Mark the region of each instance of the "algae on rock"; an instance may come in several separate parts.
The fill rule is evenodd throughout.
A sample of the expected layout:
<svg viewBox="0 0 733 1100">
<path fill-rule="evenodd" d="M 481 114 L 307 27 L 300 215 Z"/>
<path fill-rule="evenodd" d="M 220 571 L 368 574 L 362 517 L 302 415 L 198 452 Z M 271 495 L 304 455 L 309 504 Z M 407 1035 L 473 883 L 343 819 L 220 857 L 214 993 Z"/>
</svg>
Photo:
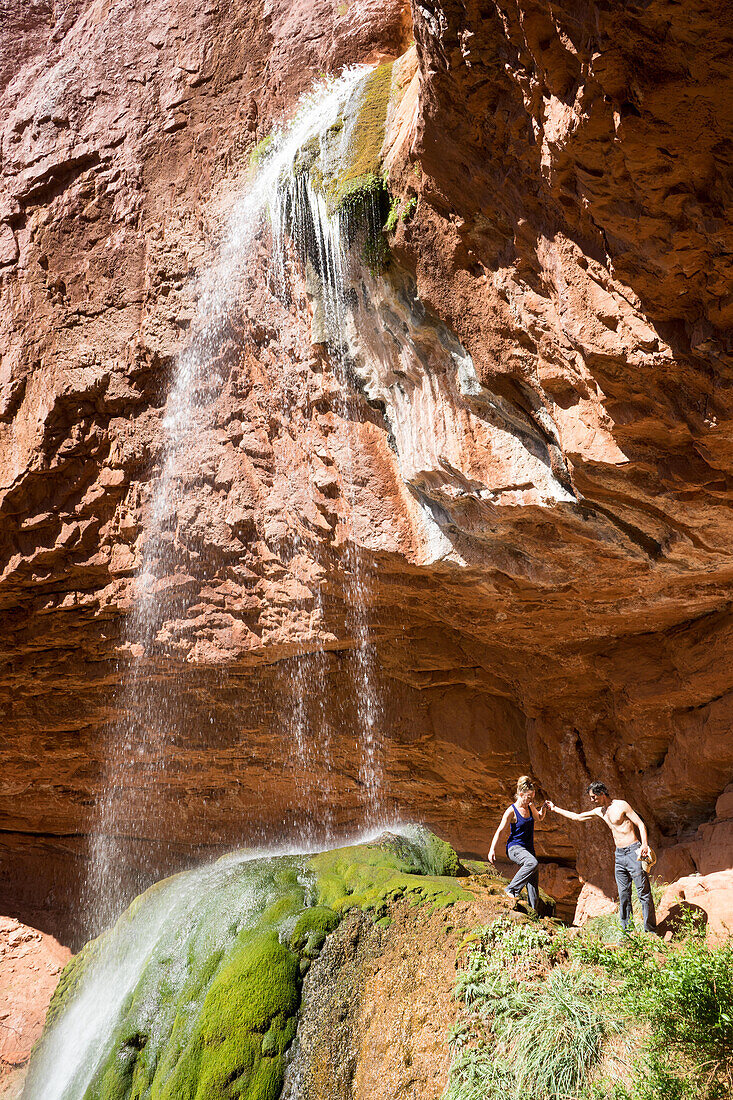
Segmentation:
<svg viewBox="0 0 733 1100">
<path fill-rule="evenodd" d="M 341 120 L 341 127 L 331 127 L 325 136 L 322 146 L 332 144 L 332 138 L 339 137 L 336 157 L 323 156 L 320 178 L 315 178 L 314 182 L 324 192 L 330 214 L 348 213 L 355 210 L 368 199 L 380 198 L 388 192 L 381 168 L 381 151 L 384 140 L 387 115 L 390 100 L 393 63 L 385 62 L 370 72 L 357 90 L 355 101 L 349 103 L 351 117 Z"/>
<path fill-rule="evenodd" d="M 334 279 L 334 271 L 342 264 L 341 243 L 375 275 L 382 274 L 389 260 L 389 249 L 383 230 L 389 211 L 389 188 L 382 172 L 381 155 L 392 88 L 392 63 L 383 63 L 361 78 L 343 105 L 338 119 L 318 133 L 311 135 L 299 148 L 288 171 L 280 179 L 277 220 L 293 238 L 303 267 L 310 267 L 323 279 Z"/>
<path fill-rule="evenodd" d="M 296 1033 L 303 975 L 345 913 L 357 909 L 376 922 L 385 920 L 390 903 L 401 898 L 433 908 L 446 907 L 467 896 L 455 874 L 460 868 L 453 850 L 426 830 L 413 829 L 381 839 L 312 856 L 244 857 L 234 854 L 208 867 L 163 880 L 136 900 L 111 930 L 88 946 L 69 964 L 52 1001 L 49 1027 L 34 1054 L 23 1097 L 27 1100 L 205 1100 L 229 1096 L 241 1100 L 277 1100 L 284 1081 L 285 1054 Z M 98 1026 L 90 1016 L 98 1012 L 100 999 L 118 999 L 107 1026 Z M 76 1062 L 58 1070 L 74 1046 Z"/>
</svg>

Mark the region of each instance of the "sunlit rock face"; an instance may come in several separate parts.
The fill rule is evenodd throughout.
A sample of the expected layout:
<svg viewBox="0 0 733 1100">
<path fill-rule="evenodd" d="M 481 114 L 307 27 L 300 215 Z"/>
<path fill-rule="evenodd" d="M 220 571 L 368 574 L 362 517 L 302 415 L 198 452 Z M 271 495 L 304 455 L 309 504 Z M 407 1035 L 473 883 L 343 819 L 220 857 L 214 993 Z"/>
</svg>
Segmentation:
<svg viewBox="0 0 733 1100">
<path fill-rule="evenodd" d="M 4 1026 L 0 1050 L 0 1096 L 18 1096 L 32 1048 L 40 1037 L 49 1002 L 62 970 L 70 958 L 70 951 L 56 942 L 53 938 L 24 925 L 14 919 L 0 918 L 0 1009 Z"/>
<path fill-rule="evenodd" d="M 133 706 L 123 687 L 134 661 L 163 728 L 162 759 L 132 759 L 110 796 L 133 876 L 154 851 L 160 871 L 217 848 L 307 831 L 344 834 L 374 814 L 425 819 L 465 851 L 483 853 L 518 772 L 533 771 L 558 804 L 581 805 L 586 781 L 599 777 L 632 800 L 682 875 L 712 875 L 732 864 L 727 832 L 705 847 L 705 829 L 733 772 L 731 640 L 731 400 L 726 335 L 731 307 L 723 109 L 730 96 L 717 16 L 699 4 L 578 13 L 577 6 L 350 3 L 239 5 L 134 4 L 8 7 L 13 32 L 1 46 L 3 178 L 0 182 L 0 430 L 3 761 L 0 780 L 1 910 L 78 937 L 77 904 L 111 744 Z M 396 57 L 382 156 L 398 206 L 385 270 L 361 273 L 344 319 L 345 377 L 319 325 L 319 287 L 291 254 L 289 293 L 273 293 L 267 233 L 235 288 L 202 388 L 207 414 L 193 461 L 176 471 L 183 502 L 161 520 L 162 544 L 176 545 L 175 568 L 155 580 L 155 629 L 143 643 L 124 625 L 142 597 L 152 504 L 165 461 L 165 408 L 177 360 L 203 324 L 195 309 L 202 275 L 215 263 L 229 214 L 246 185 L 250 152 L 322 72 Z M 538 845 L 569 908 L 581 889 L 611 892 L 610 841 L 600 826 L 570 826 L 556 818 L 538 833 Z M 365 780 L 360 761 L 365 692 L 371 700 L 379 790 Z M 140 790 L 153 790 L 144 823 L 132 810 Z"/>
</svg>

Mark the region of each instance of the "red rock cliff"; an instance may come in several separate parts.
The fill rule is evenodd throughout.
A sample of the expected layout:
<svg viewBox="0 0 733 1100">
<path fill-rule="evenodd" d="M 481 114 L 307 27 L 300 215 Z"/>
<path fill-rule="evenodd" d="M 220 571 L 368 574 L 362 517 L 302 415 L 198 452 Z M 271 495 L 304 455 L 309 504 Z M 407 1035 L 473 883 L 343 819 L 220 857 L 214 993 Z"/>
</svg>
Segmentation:
<svg viewBox="0 0 733 1100">
<path fill-rule="evenodd" d="M 730 225 L 727 215 L 731 91 L 722 6 L 511 3 L 282 3 L 23 4 L 8 0 L 2 49 L 0 403 L 3 770 L 0 782 L 1 910 L 68 935 L 87 861 L 86 839 L 126 700 L 121 688 L 133 659 L 160 698 L 169 766 L 155 773 L 156 814 L 129 842 L 133 861 L 166 835 L 165 863 L 200 851 L 327 823 L 338 831 L 360 822 L 371 795 L 354 752 L 364 651 L 368 653 L 384 811 L 428 821 L 464 850 L 483 852 L 518 772 L 532 769 L 556 801 L 578 805 L 588 778 L 602 778 L 638 806 L 676 876 L 731 866 L 730 832 L 714 806 L 733 775 L 731 565 Z M 125 628 L 146 537 L 145 517 L 164 458 L 163 412 L 175 362 L 196 329 L 197 279 L 213 261 L 228 213 L 244 185 L 250 149 L 323 70 L 401 56 L 384 153 L 393 191 L 407 203 L 390 239 L 394 263 L 370 289 L 378 323 L 362 355 L 367 387 L 344 393 L 308 322 L 307 282 L 300 303 L 273 298 L 259 272 L 243 280 L 211 364 L 211 417 L 194 466 L 182 472 L 186 504 L 167 525 L 186 563 L 168 578 L 154 645 L 138 653 Z M 581 886 L 609 891 L 607 837 L 552 821 L 540 849 L 571 899 Z M 294 784 L 294 706 L 318 738 L 299 759 L 306 783 Z M 126 799 L 150 777 L 133 763 L 119 792 L 123 830 Z M 357 558 L 362 618 L 353 615 Z"/>
</svg>

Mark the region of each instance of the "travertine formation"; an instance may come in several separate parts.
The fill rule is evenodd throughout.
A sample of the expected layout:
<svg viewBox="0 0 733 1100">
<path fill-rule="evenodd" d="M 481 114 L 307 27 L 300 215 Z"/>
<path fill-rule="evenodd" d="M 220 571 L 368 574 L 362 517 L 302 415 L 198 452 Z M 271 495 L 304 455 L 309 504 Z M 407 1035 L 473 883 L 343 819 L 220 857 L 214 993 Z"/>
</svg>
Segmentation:
<svg viewBox="0 0 733 1100">
<path fill-rule="evenodd" d="M 344 832 L 364 822 L 371 795 L 358 762 L 366 626 L 383 813 L 426 820 L 465 851 L 483 853 L 518 772 L 532 770 L 559 804 L 579 805 L 587 779 L 600 778 L 630 798 L 647 820 L 669 879 L 730 868 L 733 680 L 730 346 L 730 76 L 722 5 L 664 0 L 642 5 L 414 0 L 245 4 L 79 0 L 59 5 L 3 0 L 0 212 L 0 555 L 2 762 L 0 773 L 1 910 L 72 937 L 85 931 L 76 893 L 86 875 L 87 845 L 113 736 L 125 717 L 124 684 L 131 660 L 160 691 L 167 767 L 156 772 L 157 813 L 129 842 L 130 860 L 172 865 L 221 847 L 323 828 Z M 372 325 L 350 335 L 354 377 L 346 389 L 309 319 L 314 299 L 306 277 L 286 301 L 267 285 L 267 241 L 238 285 L 207 379 L 210 420 L 182 477 L 187 506 L 164 519 L 163 538 L 178 547 L 176 572 L 158 582 L 159 630 L 145 653 L 126 630 L 165 440 L 163 417 L 174 364 L 203 321 L 196 311 L 198 279 L 213 262 L 231 210 L 247 181 L 249 153 L 319 75 L 350 63 L 396 59 L 383 157 L 399 213 L 388 234 L 390 265 L 365 281 Z M 612 893 L 609 838 L 599 825 L 572 827 L 555 819 L 537 835 L 549 877 L 569 905 Z M 147 761 L 132 761 L 118 784 L 122 832 L 127 801 L 151 779 Z"/>
</svg>

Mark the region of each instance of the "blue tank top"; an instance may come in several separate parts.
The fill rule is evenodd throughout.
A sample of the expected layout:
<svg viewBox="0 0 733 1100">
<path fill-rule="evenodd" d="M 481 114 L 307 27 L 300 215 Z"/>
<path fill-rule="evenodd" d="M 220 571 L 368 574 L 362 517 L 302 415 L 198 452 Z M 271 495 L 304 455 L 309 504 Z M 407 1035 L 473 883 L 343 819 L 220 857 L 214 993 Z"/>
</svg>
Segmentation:
<svg viewBox="0 0 733 1100">
<path fill-rule="evenodd" d="M 514 845 L 519 845 L 534 854 L 534 819 L 531 807 L 529 807 L 529 817 L 526 818 L 520 815 L 515 804 L 511 804 L 515 815 L 515 821 L 511 822 L 510 833 L 506 846 L 508 854 L 509 848 Z"/>
</svg>

